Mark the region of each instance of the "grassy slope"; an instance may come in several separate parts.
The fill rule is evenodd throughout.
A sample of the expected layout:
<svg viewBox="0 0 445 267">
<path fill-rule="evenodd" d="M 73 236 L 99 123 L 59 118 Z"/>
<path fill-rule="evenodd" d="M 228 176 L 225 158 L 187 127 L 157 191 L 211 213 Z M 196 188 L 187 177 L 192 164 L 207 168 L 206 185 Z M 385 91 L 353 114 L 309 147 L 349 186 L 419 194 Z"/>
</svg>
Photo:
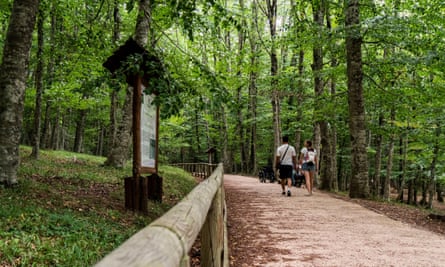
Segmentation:
<svg viewBox="0 0 445 267">
<path fill-rule="evenodd" d="M 0 188 L 0 266 L 91 266 L 133 234 L 161 215 L 186 195 L 196 184 L 195 179 L 183 171 L 169 166 L 160 166 L 159 172 L 163 179 L 164 198 L 162 203 L 149 202 L 149 216 L 142 216 L 125 210 L 124 201 L 123 178 L 131 175 L 131 166 L 121 170 L 99 166 L 104 162 L 104 158 L 58 151 L 42 151 L 38 162 L 27 157 L 31 151 L 28 146 L 21 148 L 22 161 L 19 172 L 20 182 L 18 187 L 13 189 Z"/>
</svg>

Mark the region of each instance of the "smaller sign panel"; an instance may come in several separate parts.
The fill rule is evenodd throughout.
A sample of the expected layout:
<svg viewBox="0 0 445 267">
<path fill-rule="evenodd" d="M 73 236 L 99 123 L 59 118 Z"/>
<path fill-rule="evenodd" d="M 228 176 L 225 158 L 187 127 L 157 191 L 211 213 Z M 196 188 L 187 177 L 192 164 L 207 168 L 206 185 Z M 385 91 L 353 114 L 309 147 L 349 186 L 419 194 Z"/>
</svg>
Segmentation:
<svg viewBox="0 0 445 267">
<path fill-rule="evenodd" d="M 152 103 L 154 99 L 155 95 L 147 95 L 143 93 L 145 87 L 141 85 L 142 93 L 141 120 L 141 168 L 149 168 L 156 169 L 156 160 L 157 126 L 157 107 Z"/>
</svg>

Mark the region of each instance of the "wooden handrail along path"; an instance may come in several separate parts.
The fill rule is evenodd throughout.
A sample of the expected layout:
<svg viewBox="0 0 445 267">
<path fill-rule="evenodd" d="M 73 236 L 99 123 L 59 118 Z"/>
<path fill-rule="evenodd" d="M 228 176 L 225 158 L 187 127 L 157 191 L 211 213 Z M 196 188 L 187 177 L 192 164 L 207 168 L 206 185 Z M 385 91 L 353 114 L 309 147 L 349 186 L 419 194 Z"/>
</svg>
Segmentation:
<svg viewBox="0 0 445 267">
<path fill-rule="evenodd" d="M 218 163 L 218 166 L 210 176 L 198 185 L 180 202 L 172 208 L 168 212 L 134 235 L 95 265 L 99 267 L 125 266 L 174 267 L 185 267 L 190 266 L 190 259 L 188 255 L 199 233 L 201 240 L 201 266 L 229 267 L 225 199 L 223 180 L 223 165 Z"/>
<path fill-rule="evenodd" d="M 203 179 L 209 177 L 213 171 L 217 168 L 218 164 L 200 163 L 177 163 L 171 165 L 176 167 L 181 168 L 190 173 L 194 176 L 196 177 L 203 178 Z"/>
</svg>

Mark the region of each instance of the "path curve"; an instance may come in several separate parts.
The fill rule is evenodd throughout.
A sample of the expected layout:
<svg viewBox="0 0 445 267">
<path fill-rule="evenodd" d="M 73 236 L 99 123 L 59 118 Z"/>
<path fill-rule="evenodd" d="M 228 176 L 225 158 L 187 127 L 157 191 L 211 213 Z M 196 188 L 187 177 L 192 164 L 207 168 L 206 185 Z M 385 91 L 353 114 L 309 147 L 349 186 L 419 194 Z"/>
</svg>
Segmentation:
<svg viewBox="0 0 445 267">
<path fill-rule="evenodd" d="M 229 241 L 230 251 L 230 266 L 236 267 L 259 266 L 278 267 L 313 266 L 396 266 L 412 267 L 427 266 L 445 266 L 445 237 L 440 235 L 399 222 L 369 210 L 357 204 L 334 198 L 317 190 L 312 196 L 305 196 L 305 189 L 292 187 L 292 197 L 282 196 L 279 184 L 260 183 L 257 178 L 224 174 L 224 182 L 227 205 Z"/>
</svg>

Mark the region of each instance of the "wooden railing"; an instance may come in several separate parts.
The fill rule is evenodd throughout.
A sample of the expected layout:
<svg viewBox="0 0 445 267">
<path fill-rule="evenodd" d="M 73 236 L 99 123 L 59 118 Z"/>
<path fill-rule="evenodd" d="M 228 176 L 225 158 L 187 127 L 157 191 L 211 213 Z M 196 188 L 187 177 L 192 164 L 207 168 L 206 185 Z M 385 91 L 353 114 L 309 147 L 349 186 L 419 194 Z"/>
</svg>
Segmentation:
<svg viewBox="0 0 445 267">
<path fill-rule="evenodd" d="M 213 171 L 217 168 L 218 164 L 200 163 L 175 163 L 177 164 L 172 164 L 172 166 L 179 167 L 192 174 L 193 176 L 201 178 L 206 178 L 210 176 Z"/>
<path fill-rule="evenodd" d="M 165 214 L 137 233 L 95 265 L 99 267 L 126 266 L 175 267 L 183 267 L 190 266 L 190 260 L 188 253 L 192 247 L 199 233 L 201 241 L 201 266 L 229 267 L 227 234 L 225 197 L 223 183 L 223 164 L 219 164 L 210 176 L 198 185 L 180 202 L 172 208 Z"/>
</svg>

